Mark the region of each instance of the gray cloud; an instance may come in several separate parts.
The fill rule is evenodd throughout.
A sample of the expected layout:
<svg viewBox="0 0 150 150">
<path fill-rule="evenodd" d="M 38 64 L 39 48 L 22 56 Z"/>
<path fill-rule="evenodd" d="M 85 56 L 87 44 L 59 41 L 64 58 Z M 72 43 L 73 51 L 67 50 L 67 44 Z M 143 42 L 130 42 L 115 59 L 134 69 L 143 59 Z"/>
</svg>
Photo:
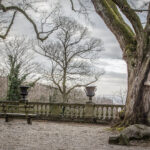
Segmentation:
<svg viewBox="0 0 150 150">
<path fill-rule="evenodd" d="M 104 68 L 106 72 L 106 74 L 102 77 L 100 81 L 96 83 L 98 90 L 97 89 L 98 94 L 109 95 L 116 91 L 119 91 L 120 88 L 126 88 L 127 84 L 127 81 L 126 66 L 122 59 L 122 53 L 118 43 L 116 39 L 109 29 L 106 26 L 103 21 L 93 10 L 90 15 L 89 17 L 91 21 L 90 23 L 84 16 L 77 15 L 76 13 L 72 12 L 70 8 L 70 4 L 66 1 L 64 0 L 63 3 L 64 9 L 65 11 L 63 15 L 67 15 L 72 17 L 73 18 L 78 19 L 79 22 L 84 25 L 88 27 L 91 32 L 91 35 L 97 38 L 98 38 L 102 39 L 104 46 L 105 50 L 101 52 L 101 56 L 98 63 L 98 67 L 101 69 Z M 35 33 L 34 32 L 31 24 L 27 22 L 25 18 L 21 15 L 19 15 L 17 20 L 16 18 L 15 23 L 11 32 L 11 35 L 17 34 L 21 35 L 23 34 L 30 37 L 35 37 Z M 37 59 L 38 61 L 41 60 L 41 64 L 44 60 L 42 56 L 41 59 Z M 50 4 L 52 5 L 54 1 L 50 0 Z"/>
<path fill-rule="evenodd" d="M 103 50 L 101 54 L 102 58 L 107 58 L 118 59 L 122 59 L 122 53 L 120 47 L 119 49 L 117 45 L 112 46 L 114 45 L 111 46 L 110 44 L 109 48 L 107 45 L 107 49 L 105 48 L 104 52 Z"/>
<path fill-rule="evenodd" d="M 106 72 L 105 77 L 106 78 L 113 78 L 116 79 L 114 78 L 119 79 L 127 79 L 127 74 L 125 73 L 117 73 L 112 71 L 110 72 Z"/>
</svg>

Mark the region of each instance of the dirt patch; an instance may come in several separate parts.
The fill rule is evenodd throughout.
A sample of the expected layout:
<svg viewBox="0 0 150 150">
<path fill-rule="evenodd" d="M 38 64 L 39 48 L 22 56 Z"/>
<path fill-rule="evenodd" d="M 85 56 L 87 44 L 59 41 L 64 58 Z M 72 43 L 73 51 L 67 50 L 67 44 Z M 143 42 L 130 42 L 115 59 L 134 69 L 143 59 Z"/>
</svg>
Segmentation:
<svg viewBox="0 0 150 150">
<path fill-rule="evenodd" d="M 99 125 L 88 124 L 72 123 L 46 122 L 48 121 L 34 121 L 33 120 L 32 125 L 28 125 L 25 120 L 14 120 L 5 124 L 4 119 L 0 119 L 0 150 L 121 150 L 149 150 L 150 148 L 150 143 L 148 142 L 144 142 L 139 144 L 139 142 L 133 142 L 133 146 L 123 146 L 109 145 L 108 142 L 108 138 L 110 135 L 114 135 L 116 133 L 109 131 L 109 126 Z"/>
</svg>

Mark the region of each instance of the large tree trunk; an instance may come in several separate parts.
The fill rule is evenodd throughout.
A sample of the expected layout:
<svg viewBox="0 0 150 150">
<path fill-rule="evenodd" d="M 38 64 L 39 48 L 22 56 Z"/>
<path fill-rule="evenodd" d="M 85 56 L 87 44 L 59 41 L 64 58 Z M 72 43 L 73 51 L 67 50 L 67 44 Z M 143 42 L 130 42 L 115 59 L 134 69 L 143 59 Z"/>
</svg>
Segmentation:
<svg viewBox="0 0 150 150">
<path fill-rule="evenodd" d="M 150 58 L 148 57 L 147 57 L 141 62 L 139 63 L 142 65 L 135 67 L 137 68 L 131 68 L 131 64 L 128 64 L 128 91 L 126 103 L 125 112 L 125 116 L 124 123 L 122 123 L 126 125 L 130 124 L 141 123 L 147 124 L 148 122 L 148 115 L 150 112 L 150 86 L 148 82 L 148 80 L 150 80 L 148 76 L 150 73 Z"/>
</svg>

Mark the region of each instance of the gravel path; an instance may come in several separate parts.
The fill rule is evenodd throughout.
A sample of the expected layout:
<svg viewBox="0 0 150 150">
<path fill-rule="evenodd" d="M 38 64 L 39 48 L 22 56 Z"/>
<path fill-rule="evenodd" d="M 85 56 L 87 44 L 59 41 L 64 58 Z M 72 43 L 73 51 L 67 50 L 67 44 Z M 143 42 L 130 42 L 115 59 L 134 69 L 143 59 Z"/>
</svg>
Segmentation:
<svg viewBox="0 0 150 150">
<path fill-rule="evenodd" d="M 122 146 L 110 145 L 108 143 L 108 138 L 109 136 L 115 134 L 108 130 L 109 128 L 108 126 L 96 125 L 89 124 L 69 123 L 48 122 L 44 121 L 34 121 L 33 120 L 32 125 L 28 125 L 25 120 L 14 120 L 5 124 L 4 119 L 0 119 L 0 150 L 150 150 L 150 144 L 148 143 L 144 143 L 137 146 Z M 137 143 L 134 143 L 134 145 L 137 145 Z"/>
</svg>

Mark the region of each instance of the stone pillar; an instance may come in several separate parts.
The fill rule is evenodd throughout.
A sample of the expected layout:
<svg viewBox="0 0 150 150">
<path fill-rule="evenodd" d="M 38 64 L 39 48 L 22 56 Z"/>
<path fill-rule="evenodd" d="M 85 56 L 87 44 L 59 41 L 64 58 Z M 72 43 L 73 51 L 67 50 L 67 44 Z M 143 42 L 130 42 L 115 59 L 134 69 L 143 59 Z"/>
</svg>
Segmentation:
<svg viewBox="0 0 150 150">
<path fill-rule="evenodd" d="M 88 104 L 86 104 L 84 110 L 84 118 L 86 122 L 93 122 L 94 116 L 94 104 L 90 103 Z"/>
<path fill-rule="evenodd" d="M 60 105 L 58 104 L 54 104 L 50 106 L 51 116 L 52 117 L 54 117 L 59 118 L 62 112 L 62 109 Z"/>
</svg>

